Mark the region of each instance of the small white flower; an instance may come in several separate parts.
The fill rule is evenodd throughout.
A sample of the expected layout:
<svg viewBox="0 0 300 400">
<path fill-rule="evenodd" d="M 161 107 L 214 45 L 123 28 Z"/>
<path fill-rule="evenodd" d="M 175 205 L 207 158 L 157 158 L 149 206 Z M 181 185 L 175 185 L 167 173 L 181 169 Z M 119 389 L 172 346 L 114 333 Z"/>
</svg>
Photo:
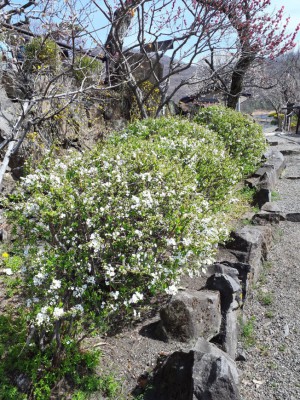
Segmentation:
<svg viewBox="0 0 300 400">
<path fill-rule="evenodd" d="M 110 294 L 116 301 L 118 299 L 119 295 L 119 291 L 114 291 L 116 292 L 111 292 Z"/>
<path fill-rule="evenodd" d="M 113 239 L 115 239 L 121 234 L 117 231 L 114 231 L 112 234 Z"/>
<path fill-rule="evenodd" d="M 63 308 L 57 307 L 55 307 L 53 313 L 54 320 L 55 319 L 59 319 L 63 316 L 65 312 L 64 312 Z"/>
<path fill-rule="evenodd" d="M 80 304 L 76 304 L 78 305 L 73 306 L 71 309 L 72 316 L 74 316 L 78 313 L 83 314 L 84 310 L 83 306 Z"/>
<path fill-rule="evenodd" d="M 8 276 L 13 275 L 13 272 L 11 268 L 6 268 L 5 270 L 4 268 L 4 273 L 6 273 L 6 275 L 10 275 Z"/>
<path fill-rule="evenodd" d="M 115 270 L 114 268 L 110 266 L 106 271 L 106 275 L 110 277 L 114 277 L 115 275 Z"/>
<path fill-rule="evenodd" d="M 48 275 L 41 272 L 38 273 L 38 274 L 33 277 L 33 282 L 35 286 L 40 286 L 46 277 Z"/>
<path fill-rule="evenodd" d="M 76 298 L 78 298 L 82 296 L 85 291 L 87 287 L 87 285 L 83 285 L 82 287 L 75 287 L 74 291 L 73 292 L 73 296 Z"/>
<path fill-rule="evenodd" d="M 167 245 L 174 246 L 176 246 L 176 242 L 174 238 L 168 238 L 170 239 L 166 239 Z"/>
<path fill-rule="evenodd" d="M 59 289 L 61 286 L 61 281 L 56 279 L 53 279 L 51 286 L 50 284 L 50 289 L 53 290 Z"/>
<path fill-rule="evenodd" d="M 94 284 L 96 283 L 95 278 L 94 276 L 88 276 L 86 280 L 87 283 Z"/>
<path fill-rule="evenodd" d="M 144 296 L 142 296 L 144 295 L 138 292 L 137 292 L 135 293 L 134 293 L 129 301 L 129 303 L 133 303 L 134 304 L 143 299 Z"/>
<path fill-rule="evenodd" d="M 36 323 L 39 327 L 40 326 L 44 324 L 47 324 L 50 320 L 49 315 L 47 315 L 47 307 L 42 307 L 41 311 L 37 314 L 36 319 Z"/>
<path fill-rule="evenodd" d="M 178 290 L 175 285 L 173 285 L 169 286 L 169 287 L 165 289 L 165 292 L 169 295 L 174 295 L 176 294 Z"/>
<path fill-rule="evenodd" d="M 193 241 L 189 238 L 183 238 L 182 241 L 182 243 L 186 246 L 190 245 L 192 242 Z"/>
</svg>

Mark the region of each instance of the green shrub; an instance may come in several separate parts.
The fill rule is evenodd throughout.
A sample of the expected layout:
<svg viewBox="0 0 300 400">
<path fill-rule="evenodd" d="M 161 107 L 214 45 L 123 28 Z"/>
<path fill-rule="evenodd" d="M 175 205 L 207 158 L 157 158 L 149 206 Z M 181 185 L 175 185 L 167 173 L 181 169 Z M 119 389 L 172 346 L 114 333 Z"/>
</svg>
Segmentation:
<svg viewBox="0 0 300 400">
<path fill-rule="evenodd" d="M 84 78 L 86 78 L 90 79 L 93 75 L 98 73 L 99 74 L 103 67 L 101 62 L 91 57 L 87 56 L 82 56 L 80 57 L 76 57 L 75 60 L 73 71 L 75 77 L 78 82 L 81 83 L 83 82 Z"/>
<path fill-rule="evenodd" d="M 27 343 L 28 331 L 27 314 L 26 309 L 19 309 L 19 316 L 17 317 L 11 314 L 5 315 L 0 315 L 0 399 L 23 400 L 30 398 L 37 400 L 44 400 L 52 398 L 50 394 L 57 395 L 59 390 L 56 385 L 59 381 L 63 386 L 68 384 L 69 390 L 73 390 L 80 389 L 86 393 L 97 390 L 101 385 L 102 380 L 95 375 L 94 371 L 99 359 L 99 352 L 93 352 L 81 351 L 75 341 L 66 337 L 63 340 L 64 344 L 59 359 L 59 364 L 56 364 L 55 357 L 55 343 L 42 350 L 38 344 L 33 341 L 28 345 Z M 55 398 L 62 398 L 58 396 L 55 396 Z M 19 381 L 19 387 L 16 385 Z"/>
<path fill-rule="evenodd" d="M 260 163 L 262 154 L 266 148 L 266 141 L 263 135 L 261 126 L 254 122 L 246 116 L 238 112 L 224 107 L 217 106 L 213 106 L 201 110 L 194 120 L 194 121 L 207 127 L 223 138 L 225 145 L 231 155 L 239 166 L 243 171 L 244 175 L 248 175 L 255 171 L 256 167 Z"/>
<path fill-rule="evenodd" d="M 278 119 L 278 117 L 283 120 L 283 119 L 285 115 L 286 114 L 280 113 L 278 113 L 275 111 L 271 112 L 268 115 L 268 117 Z"/>
<path fill-rule="evenodd" d="M 298 118 L 298 116 L 296 115 L 292 115 L 291 124 L 291 130 L 295 130 L 297 126 Z"/>
<path fill-rule="evenodd" d="M 150 140 L 157 145 L 159 152 L 159 157 L 168 157 L 172 163 L 180 164 L 184 169 L 192 172 L 197 182 L 196 188 L 210 203 L 211 207 L 216 206 L 218 208 L 234 186 L 242 177 L 240 169 L 225 149 L 223 141 L 217 134 L 210 130 L 195 123 L 188 122 L 186 119 L 176 118 L 162 118 L 158 119 L 149 119 L 134 123 L 128 126 L 122 135 L 115 138 L 115 145 L 117 145 L 125 139 L 135 136 L 146 141 Z"/>
<path fill-rule="evenodd" d="M 25 46 L 25 68 L 34 71 L 50 67 L 52 70 L 56 70 L 60 64 L 59 53 L 60 55 L 60 50 L 57 44 L 53 40 L 40 37 L 32 38 L 32 41 Z"/>
</svg>

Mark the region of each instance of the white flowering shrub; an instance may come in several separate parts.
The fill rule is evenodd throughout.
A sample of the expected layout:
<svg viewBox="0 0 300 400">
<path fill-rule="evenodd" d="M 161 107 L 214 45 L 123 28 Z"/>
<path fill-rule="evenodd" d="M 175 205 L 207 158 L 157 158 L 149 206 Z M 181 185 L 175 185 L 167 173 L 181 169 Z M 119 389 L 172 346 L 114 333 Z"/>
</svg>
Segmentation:
<svg viewBox="0 0 300 400">
<path fill-rule="evenodd" d="M 85 332 L 89 332 L 95 328 L 106 330 L 113 316 L 138 315 L 142 303 L 159 290 L 172 295 L 182 273 L 197 274 L 203 266 L 213 261 L 218 243 L 223 242 L 228 236 L 227 222 L 235 211 L 235 186 L 241 176 L 241 171 L 225 149 L 223 142 L 216 133 L 185 120 L 164 119 L 138 122 L 120 134 L 116 134 L 97 148 L 84 154 L 71 152 L 61 159 L 48 156 L 37 169 L 24 177 L 16 193 L 10 197 L 6 204 L 8 210 L 7 215 L 15 233 L 14 254 L 20 261 L 9 272 L 18 276 L 26 301 L 24 312 L 28 322 L 27 345 L 52 355 L 51 365 L 58 369 L 65 361 L 70 347 L 75 346 Z"/>
<path fill-rule="evenodd" d="M 262 155 L 266 148 L 266 141 L 262 131 L 262 127 L 248 116 L 234 110 L 221 106 L 213 106 L 211 107 L 201 109 L 198 114 L 194 119 L 194 121 L 209 128 L 211 130 L 215 132 L 224 140 L 225 146 L 239 167 L 243 172 L 244 175 L 248 175 L 254 172 L 257 166 L 261 161 Z"/>
<path fill-rule="evenodd" d="M 211 263 L 217 243 L 225 239 L 226 231 L 223 213 L 214 214 L 208 200 L 199 189 L 196 171 L 172 159 L 172 151 L 168 151 L 166 141 L 161 144 L 133 137 L 119 142 L 117 147 L 114 141 L 91 153 L 82 156 L 73 153 L 61 160 L 48 158 L 38 170 L 24 178 L 19 191 L 11 204 L 10 219 L 17 222 L 16 226 L 21 239 L 20 247 L 25 245 L 24 264 L 20 272 L 23 276 L 24 286 L 28 299 L 27 303 L 35 325 L 49 330 L 55 320 L 59 324 L 80 319 L 95 321 L 98 315 L 103 321 L 111 312 L 131 310 L 143 298 L 159 290 L 169 292 L 181 273 L 190 267 L 188 260 L 197 256 L 198 264 Z"/>
</svg>

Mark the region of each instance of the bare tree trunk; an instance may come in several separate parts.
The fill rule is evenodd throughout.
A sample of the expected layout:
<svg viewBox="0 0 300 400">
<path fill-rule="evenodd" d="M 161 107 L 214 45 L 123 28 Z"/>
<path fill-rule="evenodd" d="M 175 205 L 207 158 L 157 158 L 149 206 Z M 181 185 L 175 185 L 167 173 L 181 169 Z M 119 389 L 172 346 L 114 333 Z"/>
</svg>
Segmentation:
<svg viewBox="0 0 300 400">
<path fill-rule="evenodd" d="M 246 73 L 249 69 L 255 59 L 255 55 L 248 55 L 242 54 L 233 70 L 231 81 L 230 91 L 228 95 L 227 103 L 227 107 L 235 109 L 237 105 L 239 97 L 243 89 L 244 78 Z"/>
<path fill-rule="evenodd" d="M 144 100 L 143 92 L 142 91 L 138 86 L 134 79 L 134 83 L 133 85 L 130 81 L 128 84 L 134 94 L 142 119 L 146 119 L 148 118 L 148 114 L 145 107 Z"/>
<path fill-rule="evenodd" d="M 19 130 L 22 125 L 23 122 L 31 108 L 31 106 L 29 102 L 28 101 L 24 103 L 22 115 L 20 115 L 20 116 L 15 124 L 12 129 L 11 139 L 8 145 L 2 164 L 0 168 L 0 189 L 2 186 L 3 178 L 8 166 L 10 159 L 14 152 L 15 147 L 18 146 L 20 140 L 24 139 L 25 135 L 22 135 L 22 131 L 20 132 Z"/>
</svg>

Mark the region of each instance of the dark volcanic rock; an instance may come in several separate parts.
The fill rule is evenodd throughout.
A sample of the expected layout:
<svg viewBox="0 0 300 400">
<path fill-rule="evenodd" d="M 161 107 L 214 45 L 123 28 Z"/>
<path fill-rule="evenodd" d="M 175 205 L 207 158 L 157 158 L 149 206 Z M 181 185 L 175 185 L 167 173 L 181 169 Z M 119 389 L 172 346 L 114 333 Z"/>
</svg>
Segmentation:
<svg viewBox="0 0 300 400">
<path fill-rule="evenodd" d="M 208 339 L 212 338 L 219 333 L 221 324 L 221 318 L 220 297 L 219 292 L 207 291 L 209 290 L 201 291 L 190 290 L 180 292 L 173 297 L 168 305 L 160 310 L 161 323 L 157 331 L 160 338 L 167 341 L 173 339 L 185 342 L 202 336 Z"/>
<path fill-rule="evenodd" d="M 231 368 L 232 367 L 224 356 L 218 356 L 208 353 L 192 350 L 188 353 L 182 352 L 176 352 L 167 357 L 157 369 L 155 373 L 149 390 L 147 390 L 144 396 L 144 400 L 240 400 L 238 388 L 234 380 Z"/>
</svg>

